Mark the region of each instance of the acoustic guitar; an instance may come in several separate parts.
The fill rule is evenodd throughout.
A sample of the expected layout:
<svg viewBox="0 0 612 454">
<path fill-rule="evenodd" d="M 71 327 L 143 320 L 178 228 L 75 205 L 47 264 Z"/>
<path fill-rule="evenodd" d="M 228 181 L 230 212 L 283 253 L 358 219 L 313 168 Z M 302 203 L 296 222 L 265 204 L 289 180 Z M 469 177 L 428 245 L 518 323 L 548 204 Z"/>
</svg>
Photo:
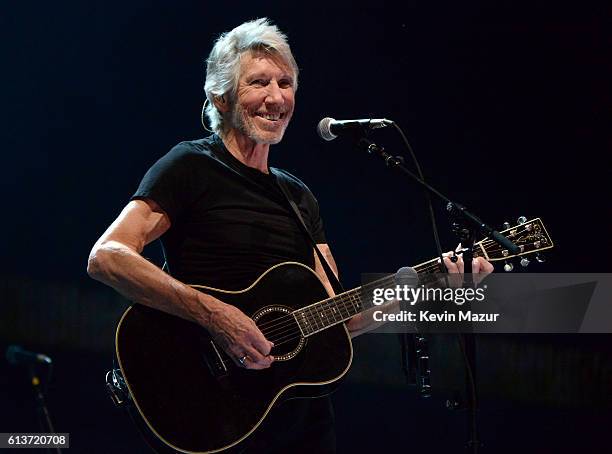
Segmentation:
<svg viewBox="0 0 612 454">
<path fill-rule="evenodd" d="M 213 453 L 240 447 L 243 442 L 258 429 L 272 408 L 282 400 L 299 397 L 315 397 L 329 394 L 337 381 L 348 372 L 353 354 L 350 336 L 343 322 L 366 309 L 361 287 L 330 297 L 316 273 L 304 264 L 287 262 L 272 267 L 259 276 L 249 287 L 238 291 L 229 291 L 198 285 L 194 287 L 242 310 L 251 316 L 265 336 L 275 344 L 271 353 L 276 359 L 270 368 L 263 370 L 249 370 L 237 367 L 203 328 L 194 323 L 136 303 L 123 313 L 116 332 L 116 357 L 133 405 L 133 413 L 149 438 L 170 452 L 195 453 Z M 533 219 L 502 231 L 521 249 L 520 256 L 552 248 L 553 244 L 540 219 Z M 491 240 L 485 239 L 475 244 L 473 251 L 475 256 L 482 256 L 491 261 L 506 260 L 514 256 Z M 437 258 L 413 267 L 420 276 L 439 271 Z"/>
</svg>

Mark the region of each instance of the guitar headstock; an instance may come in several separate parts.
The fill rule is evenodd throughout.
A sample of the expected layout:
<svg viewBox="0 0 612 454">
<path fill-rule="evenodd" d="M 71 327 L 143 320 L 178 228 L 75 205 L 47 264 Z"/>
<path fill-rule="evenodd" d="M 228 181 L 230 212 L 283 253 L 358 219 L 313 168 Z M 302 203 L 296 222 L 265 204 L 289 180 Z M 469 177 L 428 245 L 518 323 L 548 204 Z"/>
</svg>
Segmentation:
<svg viewBox="0 0 612 454">
<path fill-rule="evenodd" d="M 474 251 L 474 256 L 483 256 L 491 262 L 505 260 L 515 257 L 537 253 L 554 247 L 553 242 L 540 218 L 537 218 L 527 221 L 525 217 L 518 218 L 517 225 L 511 227 L 506 223 L 506 228 L 500 232 L 520 248 L 520 252 L 516 254 L 512 254 L 494 241 L 487 238 L 475 244 Z M 521 262 L 521 264 L 530 262 L 525 258 Z"/>
</svg>

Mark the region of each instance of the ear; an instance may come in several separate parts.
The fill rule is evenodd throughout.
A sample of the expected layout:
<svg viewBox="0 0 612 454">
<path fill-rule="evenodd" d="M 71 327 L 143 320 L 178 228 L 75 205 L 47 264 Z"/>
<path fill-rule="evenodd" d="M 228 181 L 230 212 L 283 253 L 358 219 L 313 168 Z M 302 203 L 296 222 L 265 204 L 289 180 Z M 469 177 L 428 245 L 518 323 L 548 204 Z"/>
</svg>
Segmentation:
<svg viewBox="0 0 612 454">
<path fill-rule="evenodd" d="M 222 113 L 224 113 L 228 112 L 230 108 L 226 98 L 225 95 L 222 95 L 214 97 L 214 104 L 217 109 Z"/>
</svg>

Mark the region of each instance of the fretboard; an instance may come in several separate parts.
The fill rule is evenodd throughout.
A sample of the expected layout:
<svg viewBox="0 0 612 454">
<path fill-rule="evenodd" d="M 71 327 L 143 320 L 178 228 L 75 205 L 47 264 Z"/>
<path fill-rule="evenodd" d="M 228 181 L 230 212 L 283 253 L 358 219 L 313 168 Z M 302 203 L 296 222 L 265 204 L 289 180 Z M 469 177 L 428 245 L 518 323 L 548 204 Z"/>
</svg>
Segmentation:
<svg viewBox="0 0 612 454">
<path fill-rule="evenodd" d="M 308 336 L 345 321 L 358 314 L 372 307 L 371 300 L 373 288 L 385 288 L 396 283 L 396 275 L 391 275 L 297 310 L 293 313 L 304 335 Z M 494 241 L 486 238 L 475 244 L 472 250 L 474 257 L 483 256 L 489 261 L 506 260 L 516 256 L 535 253 L 553 247 L 553 243 L 539 217 L 528 221 L 524 220 L 514 227 L 509 227 L 499 233 L 504 234 L 520 248 L 520 252 L 513 255 Z M 426 262 L 413 266 L 419 277 L 420 284 L 426 285 L 430 283 L 426 275 L 436 273 L 440 271 L 437 257 Z"/>
<path fill-rule="evenodd" d="M 377 287 L 383 287 L 389 284 L 394 284 L 396 276 L 393 274 L 364 285 L 294 311 L 293 314 L 304 336 L 309 336 L 350 319 L 355 315 L 360 313 L 372 306 L 365 297 L 371 295 L 371 290 Z M 437 258 L 424 262 L 413 267 L 421 279 L 424 275 L 436 273 L 440 271 Z"/>
</svg>

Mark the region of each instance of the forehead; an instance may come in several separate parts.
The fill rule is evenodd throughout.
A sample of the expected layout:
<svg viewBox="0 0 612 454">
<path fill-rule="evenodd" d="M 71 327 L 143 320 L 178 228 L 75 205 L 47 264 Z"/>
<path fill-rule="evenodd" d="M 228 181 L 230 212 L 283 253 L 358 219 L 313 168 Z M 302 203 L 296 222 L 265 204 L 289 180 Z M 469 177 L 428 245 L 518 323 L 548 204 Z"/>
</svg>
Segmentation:
<svg viewBox="0 0 612 454">
<path fill-rule="evenodd" d="M 275 75 L 280 75 L 294 77 L 292 69 L 279 55 L 261 52 L 255 52 L 251 51 L 245 53 L 241 56 L 240 79 L 243 79 L 250 76 L 258 74 Z"/>
</svg>

